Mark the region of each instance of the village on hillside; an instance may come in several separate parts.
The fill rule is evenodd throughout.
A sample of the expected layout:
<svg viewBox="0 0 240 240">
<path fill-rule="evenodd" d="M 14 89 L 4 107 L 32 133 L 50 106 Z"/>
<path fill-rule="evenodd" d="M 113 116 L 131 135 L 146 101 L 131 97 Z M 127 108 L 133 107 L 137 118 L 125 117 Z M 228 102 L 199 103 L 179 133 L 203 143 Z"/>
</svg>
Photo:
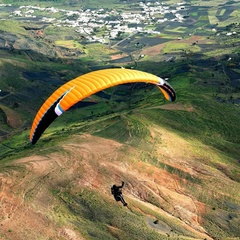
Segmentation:
<svg viewBox="0 0 240 240">
<path fill-rule="evenodd" d="M 33 49 L 38 52 L 45 53 L 50 56 L 59 57 L 70 57 L 77 58 L 90 55 L 97 52 L 94 48 L 97 44 L 102 44 L 103 49 L 98 47 L 98 55 L 105 55 L 106 51 L 103 48 L 107 46 L 109 52 L 111 48 L 119 51 L 117 57 L 111 57 L 111 61 L 121 64 L 128 62 L 135 62 L 145 57 L 159 55 L 160 61 L 174 61 L 179 57 L 187 57 L 188 54 L 199 54 L 208 51 L 208 46 L 214 47 L 215 51 L 219 52 L 219 44 L 239 46 L 238 37 L 240 33 L 240 26 L 237 20 L 238 11 L 234 4 L 219 5 L 218 8 L 207 6 L 192 5 L 186 2 L 171 4 L 169 2 L 151 1 L 146 1 L 142 2 L 135 2 L 127 7 L 121 4 L 119 8 L 86 8 L 76 7 L 72 8 L 56 7 L 44 7 L 44 4 L 21 5 L 7 4 L 0 4 L 0 17 L 2 32 L 0 32 L 0 47 L 8 49 Z M 40 40 L 36 44 L 28 38 L 19 39 L 11 33 L 7 34 L 4 31 L 13 27 L 16 23 L 8 20 L 13 20 L 18 22 L 28 32 L 29 36 Z M 216 56 L 216 52 L 210 52 L 210 55 Z M 229 56 L 230 61 L 235 56 Z M 3 20 L 7 20 L 5 24 Z M 109 56 L 105 59 L 109 60 Z"/>
<path fill-rule="evenodd" d="M 95 42 L 107 43 L 109 39 L 113 40 L 119 37 L 120 34 L 128 33 L 129 34 L 139 33 L 160 34 L 160 32 L 155 29 L 157 25 L 168 21 L 177 22 L 183 22 L 186 18 L 182 11 L 187 9 L 184 3 L 178 3 L 170 6 L 165 3 L 163 3 L 156 1 L 158 2 L 149 2 L 145 3 L 141 2 L 137 3 L 135 7 L 127 10 L 121 10 L 91 9 L 86 9 L 70 10 L 60 9 L 53 7 L 44 7 L 27 5 L 14 8 L 9 14 L 8 18 L 24 21 L 29 21 L 33 22 L 51 24 L 56 27 L 65 27 L 74 28 L 74 31 L 85 36 L 88 41 Z M 2 8 L 6 7 L 10 8 L 12 4 L 0 4 Z"/>
</svg>

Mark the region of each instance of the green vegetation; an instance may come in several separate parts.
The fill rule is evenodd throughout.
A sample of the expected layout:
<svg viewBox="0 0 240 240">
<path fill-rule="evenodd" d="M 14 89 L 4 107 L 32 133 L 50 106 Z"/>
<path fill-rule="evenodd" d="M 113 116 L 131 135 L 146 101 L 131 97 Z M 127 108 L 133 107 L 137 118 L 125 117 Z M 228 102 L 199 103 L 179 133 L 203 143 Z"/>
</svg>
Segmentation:
<svg viewBox="0 0 240 240">
<path fill-rule="evenodd" d="M 86 221 L 79 219 L 77 224 L 80 229 L 84 229 L 83 235 L 87 237 L 90 235 L 96 239 L 115 239 L 107 230 L 107 226 L 110 226 L 114 228 L 118 229 L 118 238 L 121 239 L 164 239 L 162 236 L 151 230 L 147 226 L 144 220 L 144 217 L 135 218 L 133 214 L 127 209 L 123 209 L 116 205 L 111 205 L 111 203 L 105 200 L 102 196 L 95 192 L 87 189 L 83 189 L 82 191 L 73 196 L 71 193 L 65 192 L 59 195 L 64 201 L 70 203 L 68 207 L 72 214 L 73 214 L 78 218 L 77 216 L 82 216 Z M 108 204 L 108 208 L 104 207 Z M 135 221 L 132 221 L 134 217 Z M 116 211 L 118 214 L 116 215 Z"/>
<path fill-rule="evenodd" d="M 77 48 L 78 49 L 83 50 L 83 46 L 82 45 L 78 43 L 73 40 L 57 40 L 55 43 L 60 46 L 67 47 L 65 48 L 73 49 Z"/>
<path fill-rule="evenodd" d="M 75 0 L 45 0 L 23 0 L 19 1 L 11 0 L 1 0 L 2 3 L 8 4 L 12 4 L 18 6 L 29 4 L 33 5 L 40 4 L 43 6 L 49 7 L 56 6 L 62 7 L 63 6 L 66 8 L 70 8 L 78 6 L 84 8 L 107 8 L 112 9 L 119 6 L 119 3 L 115 0 L 101 0 L 101 2 L 100 2 L 96 0 L 91 0 L 87 2 L 83 1 Z M 121 8 L 125 6 L 124 3 L 121 7 Z"/>
<path fill-rule="evenodd" d="M 64 218 L 67 218 L 71 215 L 73 219 L 76 223 L 76 227 L 84 230 L 80 232 L 87 238 L 90 236 L 96 239 L 115 239 L 116 236 L 119 239 L 169 239 L 165 234 L 160 234 L 148 227 L 144 214 L 141 213 L 135 210 L 129 211 L 129 209 L 120 207 L 116 204 L 112 204 L 111 202 L 95 191 L 84 188 L 81 191 L 73 195 L 71 192 L 54 192 L 55 196 L 61 200 L 65 204 L 67 211 L 64 211 Z M 180 226 L 178 221 L 166 218 L 135 201 L 129 200 L 129 204 L 138 208 L 143 212 L 148 214 L 167 223 L 167 224 L 171 229 L 171 239 L 191 239 L 197 236 L 187 231 L 182 227 Z M 61 214 L 59 207 L 54 209 L 57 214 Z M 115 228 L 114 234 L 112 232 Z"/>
<path fill-rule="evenodd" d="M 4 31 L 9 32 L 13 34 L 15 33 L 16 34 L 27 35 L 27 31 L 22 27 L 22 24 L 17 21 L 11 20 L 13 21 L 5 20 L 1 20 L 0 29 L 0 31 Z"/>
<path fill-rule="evenodd" d="M 201 48 L 198 46 L 197 45 L 191 46 L 189 44 L 185 43 L 179 43 L 175 42 L 177 43 L 167 43 L 164 48 L 163 51 L 164 54 L 169 53 L 178 52 L 182 52 L 186 51 L 188 53 L 196 53 L 201 51 Z"/>
<path fill-rule="evenodd" d="M 121 144 L 120 157 L 115 161 L 122 161 L 122 153 L 126 160 L 119 168 L 134 164 L 131 173 L 116 171 L 116 176 L 124 175 L 129 182 L 137 181 L 133 175 L 138 167 L 146 168 L 146 175 L 152 176 L 154 184 L 165 179 L 158 179 L 157 173 L 163 173 L 175 182 L 174 189 L 176 194 L 183 194 L 197 204 L 204 205 L 204 211 L 195 214 L 202 217 L 201 224 L 213 239 L 236 239 L 239 235 L 240 177 L 239 158 L 240 154 L 239 121 L 240 112 L 239 73 L 239 35 L 225 36 L 229 32 L 239 32 L 239 24 L 232 24 L 239 16 L 239 10 L 229 12 L 224 8 L 218 9 L 218 5 L 224 2 L 220 1 L 190 1 L 196 8 L 188 14 L 194 21 L 193 26 L 165 26 L 160 36 L 149 37 L 138 34 L 126 44 L 113 49 L 106 44 L 90 43 L 66 26 L 61 29 L 48 25 L 44 29 L 44 36 L 40 38 L 23 28 L 19 21 L 1 20 L 0 31 L 9 39 L 21 39 L 11 44 L 10 40 L 0 51 L 0 102 L 0 174 L 24 179 L 34 167 L 20 164 L 15 164 L 14 160 L 35 155 L 50 157 L 55 154 L 63 155 L 66 159 L 83 161 L 85 155 L 72 157 L 62 146 L 68 142 L 75 146 L 85 138 L 74 138 L 75 135 L 87 134 L 113 140 Z M 48 202 L 53 201 L 51 208 L 53 212 L 45 212 L 47 218 L 54 219 L 58 228 L 70 224 L 87 239 L 144 239 L 195 239 L 199 237 L 182 225 L 181 214 L 173 211 L 170 196 L 145 184 L 144 197 L 136 191 L 128 194 L 134 197 L 128 199 L 131 209 L 123 208 L 95 189 L 93 184 L 88 189 L 81 181 L 86 169 L 79 164 L 76 171 L 79 176 L 71 178 L 65 168 L 59 163 L 55 176 L 53 171 L 40 179 L 34 179 L 36 187 L 24 196 L 27 201 L 31 202 L 40 188 L 38 184 L 49 194 Z M 116 66 L 132 67 L 167 78 L 178 94 L 176 103 L 168 103 L 157 88 L 135 84 L 115 87 L 104 91 L 107 96 L 96 95 L 84 100 L 83 105 L 77 105 L 55 121 L 46 131 L 37 144 L 33 147 L 29 142 L 29 132 L 34 116 L 45 99 L 58 87 L 67 81 L 84 73 L 97 69 Z M 70 9 L 74 6 L 89 7 L 124 8 L 124 4 L 114 1 L 62 1 L 40 1 L 43 6 L 65 6 Z M 157 231 L 150 227 L 146 220 L 146 216 L 161 221 L 171 229 L 167 234 Z M 111 63 L 112 56 L 121 55 L 135 57 L 132 63 Z M 103 165 L 96 163 L 99 175 L 104 179 L 109 177 L 110 170 Z M 156 49 L 140 58 L 142 51 L 150 49 L 149 42 L 156 38 Z M 39 4 L 39 1 L 5 1 L 3 3 L 24 4 Z M 14 234 L 15 229 L 9 228 L 1 237 L 7 238 L 6 234 Z M 140 41 L 143 47 L 129 51 L 128 47 L 137 45 Z M 102 35 L 105 29 L 95 29 L 96 35 Z M 160 209 L 175 217 L 168 217 L 155 209 Z M 163 131 L 167 131 L 169 139 L 163 139 Z M 176 160 L 170 153 L 176 149 Z M 79 55 L 71 55 L 72 51 L 80 51 Z M 180 139 L 184 139 L 186 145 L 181 145 Z M 172 4 L 180 1 L 170 0 Z M 199 6 L 208 6 L 207 10 Z M 149 30 L 157 26 L 151 25 Z M 215 27 L 217 32 L 211 31 Z"/>
</svg>

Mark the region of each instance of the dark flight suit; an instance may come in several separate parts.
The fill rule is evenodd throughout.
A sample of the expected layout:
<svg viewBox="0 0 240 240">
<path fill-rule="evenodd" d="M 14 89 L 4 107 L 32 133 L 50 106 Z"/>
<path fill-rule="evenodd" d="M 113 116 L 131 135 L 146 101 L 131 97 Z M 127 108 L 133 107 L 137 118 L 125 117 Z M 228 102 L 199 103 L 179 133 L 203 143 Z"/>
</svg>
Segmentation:
<svg viewBox="0 0 240 240">
<path fill-rule="evenodd" d="M 121 186 L 117 186 L 114 184 L 111 188 L 111 193 L 113 194 L 116 201 L 121 201 L 124 206 L 127 206 L 127 204 L 124 199 L 122 195 L 122 190 L 120 189 L 124 186 L 124 182 L 123 181 Z"/>
</svg>

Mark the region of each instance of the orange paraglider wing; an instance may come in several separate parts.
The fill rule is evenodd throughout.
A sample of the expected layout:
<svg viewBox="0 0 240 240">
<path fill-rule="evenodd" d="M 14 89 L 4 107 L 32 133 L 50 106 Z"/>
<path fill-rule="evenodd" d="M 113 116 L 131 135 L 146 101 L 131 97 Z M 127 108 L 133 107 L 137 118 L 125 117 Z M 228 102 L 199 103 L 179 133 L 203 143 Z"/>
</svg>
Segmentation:
<svg viewBox="0 0 240 240">
<path fill-rule="evenodd" d="M 154 84 L 158 86 L 164 95 L 167 100 L 171 101 L 175 101 L 176 96 L 174 91 L 172 87 L 166 82 L 162 79 L 155 75 L 141 71 L 129 69 L 119 68 L 114 69 L 107 69 L 95 71 L 88 73 L 71 80 L 60 87 L 45 101 L 37 113 L 33 122 L 30 134 L 30 140 L 32 144 L 35 144 L 38 140 L 47 127 L 59 116 L 64 112 L 83 99 L 95 93 L 107 88 L 121 84 L 131 83 L 138 82 L 144 82 Z"/>
</svg>

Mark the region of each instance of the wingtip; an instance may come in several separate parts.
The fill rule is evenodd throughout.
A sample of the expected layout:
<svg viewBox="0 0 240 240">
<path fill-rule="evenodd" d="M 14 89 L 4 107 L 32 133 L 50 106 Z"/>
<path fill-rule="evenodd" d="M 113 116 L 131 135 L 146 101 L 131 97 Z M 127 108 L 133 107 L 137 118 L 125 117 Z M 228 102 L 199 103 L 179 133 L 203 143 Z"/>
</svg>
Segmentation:
<svg viewBox="0 0 240 240">
<path fill-rule="evenodd" d="M 159 81 L 158 86 L 167 100 L 171 102 L 174 102 L 176 99 L 176 94 L 174 90 L 171 85 L 164 80 L 165 79 L 159 78 Z"/>
</svg>

